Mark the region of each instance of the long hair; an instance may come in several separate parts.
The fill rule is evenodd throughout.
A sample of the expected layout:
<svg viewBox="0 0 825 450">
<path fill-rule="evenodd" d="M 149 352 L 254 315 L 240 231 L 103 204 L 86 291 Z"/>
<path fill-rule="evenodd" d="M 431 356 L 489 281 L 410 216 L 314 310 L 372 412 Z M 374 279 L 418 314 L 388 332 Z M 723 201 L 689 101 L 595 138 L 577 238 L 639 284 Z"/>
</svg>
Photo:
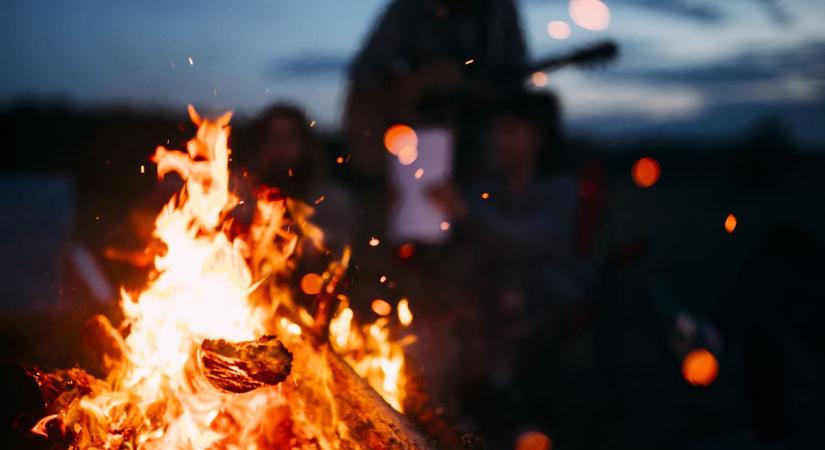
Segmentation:
<svg viewBox="0 0 825 450">
<path fill-rule="evenodd" d="M 292 169 L 295 176 L 287 178 L 285 174 L 260 173 L 262 169 L 259 160 L 252 161 L 253 170 L 257 170 L 265 182 L 273 183 L 294 194 L 300 194 L 316 179 L 323 176 L 322 151 L 320 142 L 309 123 L 305 114 L 300 108 L 294 105 L 285 103 L 276 103 L 264 110 L 255 121 L 252 128 L 252 139 L 253 147 L 258 151 L 267 134 L 268 128 L 272 121 L 278 119 L 285 119 L 292 122 L 300 134 L 302 150 L 299 161 Z"/>
</svg>

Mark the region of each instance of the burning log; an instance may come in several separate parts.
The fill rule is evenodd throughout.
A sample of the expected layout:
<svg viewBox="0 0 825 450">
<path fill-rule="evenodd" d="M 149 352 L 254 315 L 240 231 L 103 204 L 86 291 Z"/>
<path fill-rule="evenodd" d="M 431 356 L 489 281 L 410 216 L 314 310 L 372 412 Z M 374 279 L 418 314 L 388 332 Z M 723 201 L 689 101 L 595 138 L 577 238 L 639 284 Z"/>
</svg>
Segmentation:
<svg viewBox="0 0 825 450">
<path fill-rule="evenodd" d="M 321 448 L 328 448 L 330 443 L 340 443 L 340 448 L 365 448 L 373 450 L 406 449 L 427 449 L 434 448 L 433 444 L 410 424 L 404 416 L 390 406 L 379 394 L 327 345 L 315 346 L 306 341 L 298 341 L 291 348 L 295 357 L 293 372 L 293 382 L 283 384 L 287 399 L 295 419 L 307 424 L 313 424 L 313 434 L 322 443 Z"/>
<path fill-rule="evenodd" d="M 348 254 L 329 271 L 330 277 L 315 316 L 292 300 L 289 290 L 280 285 L 294 267 L 291 257 L 300 255 L 300 237 L 316 240 L 320 237 L 307 222 L 307 208 L 289 209 L 290 201 L 265 195 L 258 198 L 256 217 L 249 231 L 238 236 L 231 232 L 229 214 L 239 201 L 229 190 L 228 113 L 214 120 L 202 118 L 190 107 L 190 117 L 199 126 L 196 138 L 188 141 L 186 152 L 159 147 L 155 154 L 159 177 L 175 171 L 186 181 L 183 190 L 169 201 L 156 219 L 154 235 L 164 244 L 165 252 L 155 257 L 154 274 L 140 292 L 122 292 L 123 325 L 116 329 L 102 315 L 91 319 L 89 341 L 99 353 L 106 380 L 98 379 L 77 368 L 48 374 L 31 372 L 45 399 L 44 415 L 31 430 L 59 448 L 209 448 L 213 449 L 252 448 L 361 449 L 432 449 L 431 442 L 411 425 L 400 412 L 404 396 L 403 344 L 391 340 L 386 317 L 358 330 L 351 308 L 339 304 L 340 315 L 333 317 L 335 288 L 346 270 Z M 262 301 L 252 301 L 250 295 L 266 279 L 271 283 Z M 398 318 L 403 326 L 412 319 Z"/>
<path fill-rule="evenodd" d="M 232 343 L 222 339 L 218 340 L 204 340 L 198 351 L 198 369 L 214 387 L 230 393 L 244 393 L 261 387 L 276 385 L 284 380 L 290 372 L 292 361 L 292 355 L 275 336 L 264 336 L 257 340 L 237 343 Z"/>
</svg>

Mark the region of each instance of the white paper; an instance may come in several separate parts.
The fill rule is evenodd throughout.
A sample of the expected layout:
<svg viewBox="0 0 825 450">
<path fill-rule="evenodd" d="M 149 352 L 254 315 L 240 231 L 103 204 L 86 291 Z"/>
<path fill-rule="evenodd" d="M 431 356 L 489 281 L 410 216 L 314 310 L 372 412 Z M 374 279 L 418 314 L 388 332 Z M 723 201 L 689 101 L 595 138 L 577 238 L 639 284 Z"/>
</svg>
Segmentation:
<svg viewBox="0 0 825 450">
<path fill-rule="evenodd" d="M 389 228 L 390 238 L 396 242 L 412 241 L 433 244 L 443 243 L 449 236 L 449 231 L 442 230 L 442 223 L 448 221 L 447 217 L 435 207 L 427 192 L 429 187 L 449 182 L 452 174 L 453 152 L 453 139 L 451 131 L 444 128 L 415 129 L 418 137 L 418 157 L 412 164 L 404 166 L 394 157 L 389 158 L 390 172 L 390 180 L 397 195 L 396 203 L 390 215 Z M 415 176 L 420 170 L 424 172 L 419 179 Z"/>
</svg>

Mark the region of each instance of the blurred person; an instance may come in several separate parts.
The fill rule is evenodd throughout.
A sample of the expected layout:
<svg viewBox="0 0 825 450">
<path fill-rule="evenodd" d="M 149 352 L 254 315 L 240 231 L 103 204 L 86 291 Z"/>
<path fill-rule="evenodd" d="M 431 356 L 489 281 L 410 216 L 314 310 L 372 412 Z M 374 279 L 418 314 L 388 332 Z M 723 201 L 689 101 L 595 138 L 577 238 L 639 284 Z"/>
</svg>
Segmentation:
<svg viewBox="0 0 825 450">
<path fill-rule="evenodd" d="M 348 139 L 354 146 L 353 164 L 364 173 L 380 176 L 384 168 L 382 137 L 384 132 L 392 123 L 405 123 L 415 126 L 449 125 L 453 116 L 466 117 L 479 109 L 463 106 L 460 115 L 452 110 L 457 107 L 452 97 L 461 90 L 463 103 L 486 102 L 489 94 L 506 86 L 520 86 L 526 61 L 526 50 L 515 5 L 512 0 L 393 0 L 350 67 L 350 87 L 343 124 Z"/>
<path fill-rule="evenodd" d="M 492 152 L 491 176 L 475 183 L 466 193 L 449 184 L 434 188 L 431 192 L 433 200 L 452 217 L 451 222 L 460 251 L 475 261 L 473 283 L 479 286 L 477 298 L 484 306 L 484 355 L 481 359 L 488 372 L 488 387 L 499 416 L 486 418 L 494 422 L 511 420 L 510 426 L 517 427 L 529 423 L 541 426 L 551 425 L 554 356 L 587 317 L 592 281 L 588 258 L 580 253 L 577 243 L 579 202 L 577 179 L 561 170 L 563 135 L 559 103 L 554 95 L 523 93 L 500 104 L 493 115 L 490 137 Z"/>
<path fill-rule="evenodd" d="M 822 401 L 825 390 L 820 380 L 825 368 L 822 350 L 825 340 L 822 323 L 825 312 L 822 290 L 822 274 L 825 267 L 825 245 L 805 227 L 791 221 L 784 220 L 773 224 L 753 245 L 710 317 L 729 343 L 741 349 L 744 366 L 744 387 L 749 405 L 749 424 L 753 438 L 765 448 L 815 448 L 821 440 L 819 429 L 825 417 Z"/>
<path fill-rule="evenodd" d="M 349 189 L 329 177 L 326 171 L 321 144 L 302 111 L 295 106 L 284 104 L 276 104 L 263 111 L 256 121 L 253 130 L 254 147 L 249 164 L 255 182 L 281 189 L 287 196 L 300 200 L 315 208 L 311 221 L 323 231 L 325 247 L 334 250 L 340 250 L 346 245 L 351 243 L 357 230 L 359 213 Z"/>
</svg>

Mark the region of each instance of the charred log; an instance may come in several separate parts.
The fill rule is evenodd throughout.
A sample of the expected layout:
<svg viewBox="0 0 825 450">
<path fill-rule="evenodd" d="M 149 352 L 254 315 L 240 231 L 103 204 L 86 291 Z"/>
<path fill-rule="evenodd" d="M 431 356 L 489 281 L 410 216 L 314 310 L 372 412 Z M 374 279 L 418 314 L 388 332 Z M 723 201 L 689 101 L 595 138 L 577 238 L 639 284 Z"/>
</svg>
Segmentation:
<svg viewBox="0 0 825 450">
<path fill-rule="evenodd" d="M 289 375 L 292 364 L 292 355 L 280 341 L 273 336 L 263 336 L 259 340 L 234 343 L 222 339 L 218 340 L 205 340 L 201 345 L 198 351 L 198 366 L 200 371 L 213 386 L 226 392 L 235 393 L 244 393 L 261 387 L 276 385 L 284 380 Z"/>
</svg>

